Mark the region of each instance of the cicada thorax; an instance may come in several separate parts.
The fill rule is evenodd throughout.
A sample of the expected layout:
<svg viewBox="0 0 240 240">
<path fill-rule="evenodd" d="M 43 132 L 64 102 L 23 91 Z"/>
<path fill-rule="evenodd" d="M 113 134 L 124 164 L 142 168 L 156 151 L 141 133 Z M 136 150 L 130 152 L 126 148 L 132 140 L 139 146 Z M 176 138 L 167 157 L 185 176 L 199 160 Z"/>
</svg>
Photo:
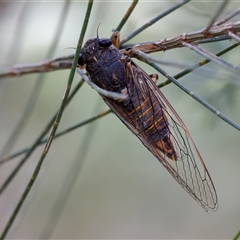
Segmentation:
<svg viewBox="0 0 240 240">
<path fill-rule="evenodd" d="M 80 65 L 86 64 L 86 69 L 90 76 L 92 82 L 93 82 L 101 88 L 110 91 L 117 92 L 121 93 L 121 91 L 124 87 L 124 80 L 126 76 L 124 63 L 120 59 L 124 56 L 112 43 L 109 39 L 102 39 L 96 38 L 88 40 L 81 51 L 80 57 L 79 59 Z"/>
<path fill-rule="evenodd" d="M 96 38 L 94 39 L 88 40 L 81 52 L 80 60 L 84 60 L 84 63 L 92 81 L 101 88 L 110 91 L 127 94 L 129 96 L 125 99 L 120 101 L 104 97 L 103 98 L 113 111 L 114 113 L 114 106 L 117 106 L 121 113 L 120 119 L 125 118 L 124 124 L 131 123 L 140 134 L 144 135 L 145 139 L 149 144 L 163 152 L 163 156 L 166 156 L 173 160 L 177 159 L 176 154 L 170 135 L 167 118 L 164 114 L 162 106 L 151 88 L 147 84 L 146 77 L 148 81 L 152 81 L 148 75 L 141 69 L 134 64 L 130 58 L 126 56 L 113 45 L 109 39 L 102 39 Z"/>
</svg>

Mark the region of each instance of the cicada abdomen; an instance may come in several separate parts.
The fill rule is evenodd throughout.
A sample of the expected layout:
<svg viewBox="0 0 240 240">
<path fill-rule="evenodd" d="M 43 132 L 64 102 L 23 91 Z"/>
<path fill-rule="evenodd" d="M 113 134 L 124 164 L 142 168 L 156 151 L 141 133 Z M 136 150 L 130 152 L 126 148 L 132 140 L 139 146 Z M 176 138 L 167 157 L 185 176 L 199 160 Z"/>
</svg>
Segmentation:
<svg viewBox="0 0 240 240">
<path fill-rule="evenodd" d="M 152 79 L 126 55 L 112 44 L 111 40 L 106 38 L 97 38 L 88 40 L 82 49 L 79 59 L 79 66 L 86 66 L 86 69 L 90 76 L 91 81 L 103 89 L 109 91 L 126 95 L 127 97 L 122 100 L 110 98 L 103 96 L 102 97 L 106 103 L 110 108 L 120 119 L 140 140 L 148 149 L 163 165 L 179 184 L 203 207 L 206 212 L 208 209 L 215 210 L 217 207 L 217 195 L 213 183 L 206 167 L 186 127 L 178 115 L 159 89 L 156 86 Z"/>
</svg>

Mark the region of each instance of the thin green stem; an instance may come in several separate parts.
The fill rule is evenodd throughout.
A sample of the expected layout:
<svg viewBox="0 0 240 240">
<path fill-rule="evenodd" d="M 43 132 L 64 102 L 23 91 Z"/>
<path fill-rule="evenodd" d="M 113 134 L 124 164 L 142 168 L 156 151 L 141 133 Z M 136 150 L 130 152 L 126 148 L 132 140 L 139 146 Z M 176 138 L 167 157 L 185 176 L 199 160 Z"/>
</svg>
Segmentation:
<svg viewBox="0 0 240 240">
<path fill-rule="evenodd" d="M 236 240 L 240 239 L 240 231 L 234 236 L 233 240 Z"/>
<path fill-rule="evenodd" d="M 138 2 L 138 0 L 133 0 L 132 4 L 130 6 L 125 14 L 119 24 L 115 30 L 120 31 L 121 31 L 122 28 L 125 24 L 128 19 L 136 6 Z"/>
<path fill-rule="evenodd" d="M 171 81 L 181 89 L 205 107 L 215 114 L 220 118 L 226 122 L 233 127 L 240 131 L 240 126 L 236 123 L 232 121 L 219 111 L 204 100 L 197 96 L 196 95 L 181 84 L 173 77 L 172 77 L 154 63 L 150 61 L 145 61 L 151 66 L 157 70 L 160 73 Z"/>
<path fill-rule="evenodd" d="M 211 61 L 208 59 L 206 59 L 202 61 L 183 71 L 179 73 L 174 76 L 175 79 L 178 79 L 184 76 L 200 67 L 205 65 Z M 226 53 L 239 46 L 240 44 L 240 43 L 236 43 L 234 44 L 220 52 L 215 55 L 218 56 L 218 57 Z M 158 85 L 159 88 L 163 87 L 173 82 L 169 79 L 164 82 Z"/>
<path fill-rule="evenodd" d="M 49 122 L 42 133 L 41 134 L 35 141 L 30 148 L 25 149 L 11 155 L 2 159 L 0 162 L 0 164 L 6 163 L 8 161 L 22 154 L 26 153 L 26 154 L 23 158 L 17 165 L 11 173 L 9 174 L 7 179 L 5 180 L 0 189 L 0 196 L 13 179 L 17 173 L 21 168 L 26 161 L 27 161 L 29 157 L 38 146 L 44 143 L 46 143 L 46 138 L 43 142 L 43 139 L 44 137 L 52 126 L 56 118 L 57 114 L 58 113 L 56 113 Z M 69 97 L 66 105 L 65 108 L 70 102 L 73 98 L 84 82 L 83 80 L 79 82 L 73 90 Z"/>
<path fill-rule="evenodd" d="M 149 27 L 162 18 L 179 8 L 183 5 L 189 2 L 191 0 L 185 0 L 175 5 L 171 8 L 167 10 L 162 13 L 161 13 L 146 23 L 140 27 L 128 36 L 125 38 L 120 42 L 120 46 L 124 45 L 123 44 L 131 39 L 140 33 L 144 30 Z"/>
</svg>

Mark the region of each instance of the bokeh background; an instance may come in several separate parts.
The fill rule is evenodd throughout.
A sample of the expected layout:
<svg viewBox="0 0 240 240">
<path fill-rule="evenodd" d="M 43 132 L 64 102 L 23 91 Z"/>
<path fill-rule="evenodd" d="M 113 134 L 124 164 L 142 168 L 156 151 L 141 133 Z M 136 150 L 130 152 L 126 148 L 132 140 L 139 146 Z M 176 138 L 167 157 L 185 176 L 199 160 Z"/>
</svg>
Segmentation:
<svg viewBox="0 0 240 240">
<path fill-rule="evenodd" d="M 208 214 L 185 192 L 134 135 L 119 121 L 115 115 L 111 114 L 61 137 L 54 141 L 33 187 L 7 237 L 11 239 L 66 239 L 99 238 L 218 239 L 231 239 L 240 229 L 240 135 L 238 131 L 226 123 L 172 84 L 161 89 L 188 127 L 208 167 L 216 187 L 219 199 L 219 208 L 216 212 Z M 72 54 L 76 46 L 87 6 L 87 1 L 62 2 L 24 2 L 0 2 L 0 65 L 3 70 L 16 64 L 33 63 L 56 57 Z M 5 153 L 13 153 L 31 145 L 59 107 L 68 78 L 69 69 L 41 74 L 32 74 L 0 80 L 0 144 Z M 181 79 L 182 84 L 214 106 L 235 122 L 240 123 L 239 105 L 240 101 L 239 76 L 226 70 L 215 64 L 209 65 Z M 130 41 L 135 43 L 172 37 L 205 27 L 220 5 L 221 1 L 192 1 L 159 21 Z M 95 37 L 97 26 L 101 23 L 98 32 L 101 37 L 108 37 L 121 20 L 131 1 L 98 1 L 94 4 L 85 40 Z M 85 83 L 64 114 L 59 129 L 65 129 L 107 109 L 99 95 Z M 43 149 L 42 145 L 32 155 L 0 198 L 0 226 L 2 230 L 28 182 Z M 174 5 L 176 1 L 140 1 L 121 33 L 123 38 L 160 13 Z M 182 48 L 154 54 L 161 59 L 189 65 L 194 64 L 203 59 L 191 50 Z M 0 178 L 2 183 L 19 161 L 20 157 L 0 166 Z M 201 46 L 215 54 L 230 45 L 235 41 L 224 41 Z M 239 66 L 239 47 L 222 57 L 228 61 Z M 33 110 L 26 118 L 23 126 L 17 127 L 26 106 L 35 103 Z M 239 3 L 230 1 L 221 16 L 224 16 L 240 7 Z M 183 69 L 167 65 L 161 65 L 170 75 L 177 73 Z M 8 142 L 9 137 L 16 127 L 21 130 L 14 144 Z M 141 62 L 141 67 L 150 74 L 157 72 Z M 53 40 L 58 28 L 60 37 Z M 74 85 L 81 79 L 76 75 Z M 159 75 L 159 82 L 164 81 L 163 77 Z"/>
</svg>

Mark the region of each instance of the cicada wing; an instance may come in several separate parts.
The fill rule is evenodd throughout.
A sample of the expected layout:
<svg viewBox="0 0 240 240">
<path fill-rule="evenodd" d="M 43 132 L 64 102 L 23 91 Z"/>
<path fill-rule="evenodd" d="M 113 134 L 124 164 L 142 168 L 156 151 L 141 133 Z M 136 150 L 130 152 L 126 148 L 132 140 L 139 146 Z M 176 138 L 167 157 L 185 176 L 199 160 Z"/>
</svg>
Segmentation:
<svg viewBox="0 0 240 240">
<path fill-rule="evenodd" d="M 145 72 L 132 62 L 131 63 L 131 68 L 127 68 L 126 77 L 127 82 L 133 81 L 135 91 L 142 94 L 146 97 L 151 97 L 151 93 L 155 95 L 164 114 L 165 120 L 164 120 L 170 132 L 169 137 L 175 151 L 176 159 L 169 158 L 162 150 L 158 148 L 144 131 L 140 131 L 132 117 L 129 113 L 120 107 L 111 100 L 103 97 L 105 101 L 110 108 L 120 119 L 140 140 L 148 149 L 163 165 L 178 183 L 203 207 L 205 211 L 217 209 L 217 196 L 216 191 L 209 173 L 200 154 L 193 141 L 189 132 L 179 116 L 168 101 L 149 76 Z M 151 111 L 154 117 L 154 109 L 153 105 Z M 143 116 L 141 121 L 144 121 Z"/>
<path fill-rule="evenodd" d="M 173 161 L 167 157 L 162 158 L 162 153 L 157 152 L 158 158 L 181 186 L 207 211 L 209 210 L 216 210 L 218 201 L 216 190 L 210 175 L 206 166 L 187 128 L 179 116 L 163 94 L 157 87 L 153 81 L 148 77 L 147 79 L 147 74 L 143 72 L 143 76 L 146 80 L 146 85 L 150 87 L 155 94 L 159 101 L 166 116 L 167 116 L 169 129 L 171 134 L 170 134 L 177 156 L 177 160 Z"/>
</svg>

